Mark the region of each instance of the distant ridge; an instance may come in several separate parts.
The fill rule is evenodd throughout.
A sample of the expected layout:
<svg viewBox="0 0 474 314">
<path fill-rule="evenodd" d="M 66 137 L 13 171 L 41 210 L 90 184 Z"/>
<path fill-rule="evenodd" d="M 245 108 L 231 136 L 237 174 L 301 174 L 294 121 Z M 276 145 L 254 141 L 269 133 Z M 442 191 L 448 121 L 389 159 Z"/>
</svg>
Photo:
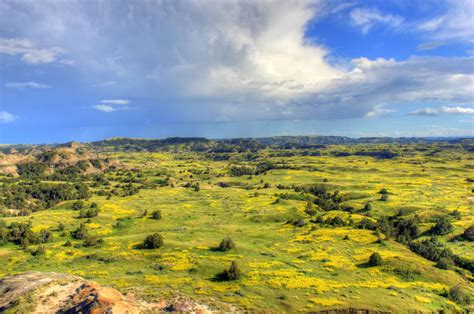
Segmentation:
<svg viewBox="0 0 474 314">
<path fill-rule="evenodd" d="M 104 148 L 109 147 L 121 148 L 126 150 L 147 151 L 151 151 L 164 148 L 168 146 L 185 145 L 190 145 L 197 149 L 200 146 L 208 148 L 213 146 L 232 145 L 243 146 L 257 148 L 265 148 L 267 147 L 285 149 L 298 148 L 317 148 L 323 145 L 346 145 L 369 144 L 423 144 L 436 143 L 459 144 L 466 145 L 470 147 L 474 146 L 474 138 L 470 137 L 401 137 L 397 138 L 391 137 L 366 137 L 354 138 L 343 136 L 308 135 L 310 136 L 282 136 L 251 138 L 235 138 L 209 139 L 202 137 L 171 137 L 159 139 L 145 138 L 114 137 L 102 140 L 89 142 L 78 142 L 72 141 L 60 144 L 22 144 L 0 145 L 0 152 L 7 153 L 10 149 L 14 148 L 20 151 L 28 150 L 37 147 L 72 147 L 89 146 L 93 148 Z"/>
</svg>

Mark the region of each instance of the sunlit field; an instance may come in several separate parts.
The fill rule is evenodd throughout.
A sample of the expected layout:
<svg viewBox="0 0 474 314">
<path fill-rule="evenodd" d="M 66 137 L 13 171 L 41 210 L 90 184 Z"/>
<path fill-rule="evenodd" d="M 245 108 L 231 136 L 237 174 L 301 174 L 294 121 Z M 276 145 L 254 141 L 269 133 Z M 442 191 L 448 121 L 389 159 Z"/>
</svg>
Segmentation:
<svg viewBox="0 0 474 314">
<path fill-rule="evenodd" d="M 44 243 L 45 253 L 41 256 L 32 256 L 33 244 L 27 251 L 11 243 L 0 247 L 0 277 L 30 270 L 50 271 L 74 274 L 116 288 L 123 293 L 131 292 L 148 301 L 182 295 L 222 309 L 263 309 L 283 311 L 302 310 L 306 311 L 350 307 L 363 309 L 432 311 L 441 309 L 460 310 L 460 306 L 443 295 L 458 283 L 472 290 L 470 271 L 457 267 L 446 270 L 435 267 L 435 263 L 411 251 L 407 245 L 387 238 L 382 232 L 357 227 L 363 218 L 375 222 L 383 216 L 395 216 L 419 219 L 420 240 L 430 237 L 428 233 L 438 216 L 448 216 L 455 210 L 461 214 L 459 219 L 452 219 L 453 231 L 437 239 L 454 253 L 470 261 L 474 260 L 473 243 L 466 241 L 449 241 L 474 223 L 473 186 L 467 179 L 473 177 L 472 156 L 460 150 L 446 151 L 435 154 L 418 153 L 411 149 L 409 154 L 391 159 L 379 159 L 361 156 L 334 157 L 329 155 L 311 156 L 270 157 L 275 152 L 262 149 L 252 161 L 239 160 L 239 154 L 227 161 L 214 161 L 198 153 L 108 153 L 108 157 L 120 160 L 125 168 L 107 172 L 104 176 L 111 185 L 90 188 L 96 193 L 84 202 L 85 207 L 95 202 L 100 210 L 97 217 L 79 219 L 79 210 L 72 209 L 74 201 L 61 202 L 50 209 L 34 212 L 30 216 L 2 218 L 5 223 L 29 222 L 33 231 L 50 230 L 54 234 L 52 243 Z M 308 214 L 310 195 L 295 188 L 315 184 L 325 186 L 331 193 L 337 190 L 343 198 L 339 210 L 324 210 L 313 203 L 313 213 Z M 230 167 L 253 166 L 263 159 L 267 162 L 285 165 L 284 169 L 272 169 L 257 175 L 230 176 Z M 113 189 L 127 177 L 144 188 L 132 196 L 97 196 Z M 82 240 L 73 239 L 70 234 L 82 221 L 90 235 L 104 240 L 101 246 L 84 247 Z M 142 249 L 141 244 L 146 236 L 157 232 L 162 235 L 165 245 L 156 249 Z M 238 280 L 226 281 L 217 276 L 233 262 L 237 262 L 242 274 Z M 219 243 L 226 237 L 233 239 L 235 247 L 227 251 L 218 250 Z M 377 266 L 368 265 L 369 258 L 373 252 L 379 253 L 384 263 Z M 386 189 L 389 199 L 381 200 L 381 189 Z M 161 219 L 153 219 L 152 212 L 161 210 Z M 330 223 L 340 216 L 342 223 Z M 344 146 L 334 146 L 333 150 L 343 150 Z M 64 230 L 58 231 L 58 224 L 63 224 Z"/>
</svg>

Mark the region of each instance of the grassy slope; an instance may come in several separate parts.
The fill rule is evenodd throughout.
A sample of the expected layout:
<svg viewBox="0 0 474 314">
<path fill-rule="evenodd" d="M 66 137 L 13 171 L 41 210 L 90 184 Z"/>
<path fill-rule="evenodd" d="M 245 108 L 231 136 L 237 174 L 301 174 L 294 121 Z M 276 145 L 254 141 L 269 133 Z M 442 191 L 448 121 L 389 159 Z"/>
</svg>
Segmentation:
<svg viewBox="0 0 474 314">
<path fill-rule="evenodd" d="M 153 180 L 157 170 L 168 169 L 184 182 L 197 179 L 201 185 L 201 192 L 180 187 L 143 190 L 131 197 L 107 199 L 95 196 L 90 200 L 99 203 L 101 213 L 88 226 L 92 233 L 104 238 L 105 244 L 102 248 L 62 247 L 68 237 L 62 239 L 56 231 L 54 243 L 48 244 L 46 257 L 36 258 L 11 245 L 0 248 L 0 276 L 32 269 L 72 273 L 115 287 L 124 292 L 131 291 L 146 298 L 167 297 L 180 293 L 207 302 L 228 302 L 244 308 L 261 308 L 283 310 L 313 310 L 347 306 L 397 311 L 404 310 L 433 310 L 455 305 L 438 295 L 444 290 L 464 280 L 455 272 L 436 269 L 432 263 L 416 255 L 400 244 L 389 240 L 382 245 L 374 242 L 377 238 L 371 231 L 329 227 L 312 230 L 312 224 L 298 228 L 279 222 L 289 215 L 304 215 L 305 202 L 290 200 L 274 204 L 274 194 L 288 192 L 277 188 L 258 189 L 259 195 L 255 196 L 256 189 L 264 185 L 260 182 L 291 184 L 316 183 L 326 179 L 344 194 L 351 193 L 360 198 L 346 202 L 359 210 L 368 200 L 373 200 L 373 216 L 396 214 L 402 207 L 423 217 L 460 210 L 463 218 L 455 223 L 457 235 L 474 222 L 474 208 L 468 201 L 472 186 L 464 180 L 473 175 L 466 158 L 459 161 L 425 161 L 418 158 L 402 158 L 380 161 L 367 157 L 298 157 L 284 158 L 292 165 L 314 166 L 318 171 L 292 170 L 274 170 L 265 175 L 251 177 L 214 177 L 218 173 L 226 173 L 227 163 L 193 160 L 175 160 L 171 154 L 117 154 L 122 159 L 141 168 L 145 165 L 148 179 Z M 67 225 L 66 231 L 72 230 L 81 222 L 65 202 L 51 210 L 36 213 L 29 217 L 5 218 L 7 222 L 32 220 L 35 231 L 56 226 L 60 221 Z M 217 282 L 213 277 L 233 260 L 237 260 L 245 276 L 237 282 Z M 158 231 L 164 236 L 166 246 L 157 250 L 140 250 L 134 248 L 146 235 Z M 238 248 L 226 253 L 211 251 L 226 234 L 233 238 Z M 473 243 L 446 243 L 456 253 L 474 259 Z M 374 251 L 380 252 L 385 261 L 384 266 L 367 268 L 363 265 Z M 203 169 L 211 167 L 211 179 L 196 175 L 190 180 L 187 169 Z M 157 208 L 162 211 L 163 219 L 136 218 L 146 209 L 150 213 Z M 214 184 L 221 181 L 234 182 L 249 188 L 221 188 Z M 121 230 L 111 227 L 116 218 L 132 217 Z M 388 202 L 377 201 L 381 187 L 387 188 L 391 194 Z M 325 215 L 339 214 L 347 218 L 349 213 L 329 212 Z M 99 261 L 98 257 L 114 257 L 111 261 Z M 363 216 L 355 214 L 352 218 L 357 221 Z M 163 266 L 164 270 L 157 270 L 157 265 Z M 342 240 L 348 234 L 350 240 Z"/>
</svg>

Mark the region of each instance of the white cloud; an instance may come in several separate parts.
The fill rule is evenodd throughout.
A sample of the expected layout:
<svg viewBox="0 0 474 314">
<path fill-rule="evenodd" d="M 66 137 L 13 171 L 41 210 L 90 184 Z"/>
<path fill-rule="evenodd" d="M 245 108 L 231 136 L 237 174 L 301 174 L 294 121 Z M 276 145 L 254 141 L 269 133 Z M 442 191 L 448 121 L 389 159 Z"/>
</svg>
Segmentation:
<svg viewBox="0 0 474 314">
<path fill-rule="evenodd" d="M 384 108 L 384 105 L 376 105 L 373 109 L 373 110 L 367 113 L 366 116 L 369 117 L 373 117 L 386 116 L 397 111 L 397 110 L 394 109 Z"/>
<path fill-rule="evenodd" d="M 112 100 L 101 100 L 99 104 L 92 106 L 94 109 L 105 112 L 114 112 L 120 110 L 126 110 L 129 108 L 125 106 L 131 102 L 129 100 L 119 99 L 114 99 Z"/>
<path fill-rule="evenodd" d="M 414 111 L 410 113 L 410 115 L 414 115 L 429 116 L 437 116 L 440 114 L 439 110 L 432 108 L 425 108 L 423 109 L 419 109 Z"/>
<path fill-rule="evenodd" d="M 8 112 L 4 111 L 0 111 L 0 123 L 8 123 L 12 122 L 16 120 L 16 116 Z"/>
<path fill-rule="evenodd" d="M 456 114 L 460 115 L 467 114 L 474 114 L 474 108 L 457 106 L 453 107 L 443 106 L 441 107 L 436 109 L 434 108 L 430 108 L 420 109 L 410 113 L 412 115 L 436 116 L 437 116 L 443 113 L 448 114 Z"/>
<path fill-rule="evenodd" d="M 417 49 L 423 51 L 435 49 L 440 47 L 446 45 L 446 43 L 440 42 L 431 42 L 427 43 L 421 44 L 417 46 Z"/>
<path fill-rule="evenodd" d="M 388 14 L 383 13 L 376 9 L 372 8 L 357 8 L 352 10 L 350 14 L 351 22 L 354 26 L 359 27 L 364 34 L 368 33 L 370 29 L 379 24 L 387 26 L 393 28 L 397 28 L 403 23 L 404 19 L 401 17 L 396 15 Z"/>
<path fill-rule="evenodd" d="M 58 62 L 63 64 L 67 64 L 71 65 L 73 62 L 72 60 L 60 59 L 60 57 L 64 52 L 61 48 L 55 47 L 50 48 L 46 49 L 41 49 L 36 46 L 32 41 L 27 39 L 13 38 L 0 38 L 0 54 L 17 55 L 21 55 L 20 60 L 25 63 L 34 65 L 41 64 L 45 64 L 49 63 Z"/>
<path fill-rule="evenodd" d="M 10 88 L 17 88 L 21 89 L 24 88 L 28 88 L 41 89 L 50 88 L 51 86 L 34 82 L 26 82 L 22 83 L 16 82 L 12 82 L 4 84 L 5 87 Z"/>
<path fill-rule="evenodd" d="M 474 114 L 474 108 L 462 107 L 458 106 L 454 107 L 450 107 L 444 106 L 440 108 L 440 111 L 444 113 L 455 114 Z"/>
<path fill-rule="evenodd" d="M 446 4 L 447 10 L 446 12 L 440 15 L 421 22 L 417 27 L 419 31 L 424 32 L 433 38 L 440 40 L 455 40 L 470 41 L 474 40 L 474 1 L 470 0 L 448 0 Z"/>
<path fill-rule="evenodd" d="M 121 81 L 120 85 L 106 84 L 115 94 L 146 100 L 140 106 L 152 118 L 186 121 L 229 121 L 236 120 L 349 118 L 371 116 L 390 113 L 382 110 L 396 110 L 406 102 L 431 102 L 441 106 L 455 103 L 461 105 L 472 103 L 472 87 L 474 83 L 474 57 L 412 57 L 403 61 L 361 58 L 347 61 L 344 67 L 328 62 L 329 51 L 324 47 L 308 41 L 305 37 L 307 22 L 319 16 L 320 6 L 304 1 L 185 1 L 135 1 L 124 7 L 113 1 L 100 2 L 68 1 L 16 2 L 13 8 L 8 1 L 0 12 L 0 29 L 5 25 L 17 25 L 18 37 L 33 38 L 44 47 L 68 47 L 68 57 L 74 60 L 79 75 L 89 82 L 97 82 L 99 77 Z M 403 27 L 403 18 L 371 9 L 353 9 L 351 15 L 356 26 L 367 32 L 379 25 L 394 28 Z M 31 41 L 19 40 L 14 44 L 4 45 L 5 52 L 22 55 L 35 48 Z M 130 104 L 111 99 L 106 100 L 93 107 L 98 110 L 113 112 Z M 353 8 L 344 7 L 339 10 L 348 11 Z"/>
<path fill-rule="evenodd" d="M 101 100 L 101 103 L 105 104 L 120 105 L 126 105 L 130 103 L 130 101 L 128 100 L 118 99 L 115 99 L 111 100 Z"/>
<path fill-rule="evenodd" d="M 102 82 L 95 85 L 96 86 L 102 87 L 109 86 L 117 84 L 117 82 L 115 81 L 104 81 L 106 82 Z"/>
<path fill-rule="evenodd" d="M 113 112 L 118 110 L 118 109 L 112 106 L 103 104 L 97 104 L 92 107 L 100 111 L 107 112 Z"/>
</svg>

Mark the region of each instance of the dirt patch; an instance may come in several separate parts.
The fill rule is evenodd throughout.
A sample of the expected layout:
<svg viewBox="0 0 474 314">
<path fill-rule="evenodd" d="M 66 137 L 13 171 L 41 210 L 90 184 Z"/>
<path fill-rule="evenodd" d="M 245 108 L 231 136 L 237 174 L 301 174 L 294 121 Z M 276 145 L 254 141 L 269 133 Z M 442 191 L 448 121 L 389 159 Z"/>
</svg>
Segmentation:
<svg viewBox="0 0 474 314">
<path fill-rule="evenodd" d="M 31 313 L 89 313 L 93 314 L 106 313 L 131 314 L 149 312 L 167 312 L 171 311 L 182 312 L 207 313 L 212 311 L 207 306 L 185 298 L 178 298 L 168 301 L 164 300 L 156 303 L 150 303 L 138 300 L 132 295 L 123 295 L 118 291 L 112 288 L 102 286 L 96 283 L 72 275 L 53 273 L 29 272 L 18 275 L 7 277 L 0 280 L 0 312 L 17 307 L 22 297 L 29 296 L 28 301 L 33 303 L 28 305 L 32 308 Z"/>
</svg>

